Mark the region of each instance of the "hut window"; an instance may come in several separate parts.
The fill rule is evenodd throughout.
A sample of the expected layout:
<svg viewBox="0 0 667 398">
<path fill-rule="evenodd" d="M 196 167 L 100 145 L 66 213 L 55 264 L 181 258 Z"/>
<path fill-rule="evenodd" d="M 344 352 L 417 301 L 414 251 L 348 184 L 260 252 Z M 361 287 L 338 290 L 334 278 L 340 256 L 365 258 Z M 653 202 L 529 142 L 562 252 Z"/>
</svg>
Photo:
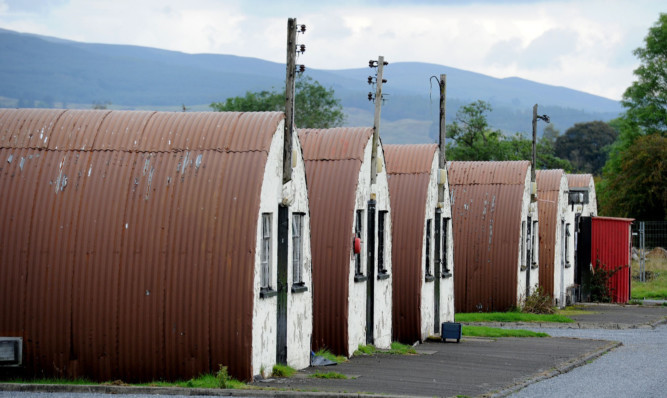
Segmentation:
<svg viewBox="0 0 667 398">
<path fill-rule="evenodd" d="M 425 256 L 425 272 L 427 277 L 432 277 L 431 250 L 431 239 L 432 235 L 431 231 L 432 227 L 432 219 L 428 219 L 426 223 L 426 227 Z"/>
<path fill-rule="evenodd" d="M 521 269 L 522 271 L 526 269 L 526 222 L 522 220 L 521 233 L 520 247 Z"/>
<path fill-rule="evenodd" d="M 537 268 L 538 264 L 537 257 L 538 259 L 538 249 L 539 251 L 537 235 L 538 237 L 538 222 L 533 220 L 532 224 L 532 228 L 530 232 L 531 243 L 531 247 L 530 262 L 531 268 Z"/>
<path fill-rule="evenodd" d="M 262 235 L 261 258 L 261 288 L 270 288 L 271 280 L 271 249 L 272 213 L 262 213 Z"/>
<path fill-rule="evenodd" d="M 385 226 L 387 211 L 379 211 L 378 216 L 378 278 L 382 279 L 383 278 L 389 275 L 385 266 L 384 257 L 386 235 L 386 231 Z"/>
<path fill-rule="evenodd" d="M 292 220 L 292 238 L 293 256 L 292 260 L 293 268 L 293 284 L 303 284 L 303 278 L 302 274 L 303 264 L 303 220 L 304 214 L 300 213 L 294 213 Z"/>
<path fill-rule="evenodd" d="M 448 256 L 448 231 L 450 222 L 450 218 L 443 218 L 443 222 L 442 245 L 442 259 L 443 269 L 441 270 L 443 278 L 444 277 L 452 276 L 449 269 Z"/>
<path fill-rule="evenodd" d="M 355 230 L 354 237 L 353 248 L 355 267 L 355 276 L 362 276 L 363 274 L 361 260 L 361 252 L 364 251 L 360 248 L 355 248 L 355 244 L 357 240 L 361 241 L 363 226 L 362 222 L 363 218 L 363 210 L 357 210 L 355 216 Z M 355 280 L 361 281 L 366 279 L 359 278 L 355 278 Z"/>
<path fill-rule="evenodd" d="M 570 225 L 569 223 L 565 225 L 565 267 L 570 267 L 571 265 L 569 258 L 570 247 L 569 243 L 570 241 L 571 231 L 570 233 L 571 223 Z"/>
</svg>

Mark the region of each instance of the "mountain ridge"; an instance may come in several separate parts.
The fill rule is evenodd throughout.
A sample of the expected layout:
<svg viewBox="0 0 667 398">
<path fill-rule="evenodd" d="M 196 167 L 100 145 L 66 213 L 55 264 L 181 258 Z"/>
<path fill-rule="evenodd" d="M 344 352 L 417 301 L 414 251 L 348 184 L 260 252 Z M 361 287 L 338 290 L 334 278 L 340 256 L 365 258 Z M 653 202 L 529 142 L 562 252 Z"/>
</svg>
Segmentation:
<svg viewBox="0 0 667 398">
<path fill-rule="evenodd" d="M 5 97 L 4 106 L 46 106 L 111 102 L 116 108 L 129 109 L 199 107 L 250 91 L 281 89 L 284 84 L 285 64 L 249 57 L 224 54 L 191 54 L 142 46 L 87 43 L 0 29 L 0 97 Z M 622 113 L 620 102 L 560 86 L 547 85 L 518 77 L 496 78 L 478 73 L 431 63 L 411 62 L 397 62 L 388 64 L 385 70 L 387 100 L 382 111 L 383 141 L 391 143 L 430 142 L 437 137 L 437 84 L 431 81 L 431 76 L 447 75 L 447 122 L 452 123 L 459 107 L 477 100 L 489 101 L 493 109 L 487 116 L 491 126 L 509 133 L 527 133 L 531 122 L 533 104 L 538 103 L 540 113 L 549 114 L 555 127 L 563 132 L 575 123 L 596 120 L 608 121 Z M 306 73 L 325 87 L 333 87 L 348 116 L 348 124 L 372 124 L 372 105 L 367 101 L 368 86 L 365 81 L 373 71 L 368 68 L 334 69 L 308 69 Z"/>
</svg>

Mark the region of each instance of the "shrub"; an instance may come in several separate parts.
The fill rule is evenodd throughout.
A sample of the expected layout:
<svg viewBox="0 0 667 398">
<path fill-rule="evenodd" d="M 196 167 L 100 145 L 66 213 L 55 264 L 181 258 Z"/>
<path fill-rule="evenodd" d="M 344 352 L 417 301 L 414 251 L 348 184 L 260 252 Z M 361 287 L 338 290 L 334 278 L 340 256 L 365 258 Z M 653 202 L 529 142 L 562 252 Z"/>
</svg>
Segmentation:
<svg viewBox="0 0 667 398">
<path fill-rule="evenodd" d="M 537 314 L 554 314 L 555 310 L 553 306 L 553 301 L 550 295 L 544 293 L 544 291 L 541 286 L 540 286 L 526 298 L 523 303 L 522 312 L 526 313 Z"/>
</svg>

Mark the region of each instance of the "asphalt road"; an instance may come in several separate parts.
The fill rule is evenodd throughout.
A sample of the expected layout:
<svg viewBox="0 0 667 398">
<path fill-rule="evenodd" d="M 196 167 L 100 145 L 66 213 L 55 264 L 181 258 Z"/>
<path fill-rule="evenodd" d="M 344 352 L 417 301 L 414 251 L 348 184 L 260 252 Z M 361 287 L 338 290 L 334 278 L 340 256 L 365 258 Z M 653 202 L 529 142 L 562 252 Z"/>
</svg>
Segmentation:
<svg viewBox="0 0 667 398">
<path fill-rule="evenodd" d="M 556 377 L 530 385 L 511 397 L 623 397 L 630 398 L 667 397 L 667 324 L 652 329 L 601 330 L 597 329 L 535 329 L 556 336 L 564 336 L 588 339 L 604 339 L 621 341 L 623 345 L 588 364 Z"/>
</svg>

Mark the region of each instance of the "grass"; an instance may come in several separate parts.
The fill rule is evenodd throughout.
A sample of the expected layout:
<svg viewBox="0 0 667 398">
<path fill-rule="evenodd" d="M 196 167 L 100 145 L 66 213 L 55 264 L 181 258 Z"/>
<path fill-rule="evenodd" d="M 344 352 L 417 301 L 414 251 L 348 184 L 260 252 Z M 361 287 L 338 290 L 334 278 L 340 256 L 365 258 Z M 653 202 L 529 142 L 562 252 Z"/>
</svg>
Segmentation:
<svg viewBox="0 0 667 398">
<path fill-rule="evenodd" d="M 411 346 L 399 343 L 400 342 L 392 342 L 391 344 L 391 348 L 389 352 L 390 354 L 407 355 L 417 354 L 416 350 Z"/>
<path fill-rule="evenodd" d="M 321 349 L 314 354 L 334 362 L 338 363 L 342 363 L 347 361 L 347 358 L 344 356 L 338 356 L 330 352 L 329 350 L 325 349 Z"/>
<path fill-rule="evenodd" d="M 100 383 L 95 382 L 85 379 L 74 379 L 50 378 L 28 379 L 14 379 L 2 381 L 8 383 L 33 384 L 47 384 L 70 385 L 128 385 L 139 386 L 162 387 L 204 388 L 214 389 L 215 388 L 226 388 L 239 389 L 248 388 L 247 384 L 227 376 L 225 382 L 225 386 L 221 387 L 219 375 L 207 374 L 185 381 L 175 381 L 171 382 L 163 381 L 155 381 L 147 383 L 125 383 L 119 380 Z"/>
<path fill-rule="evenodd" d="M 632 268 L 631 297 L 633 299 L 667 299 L 667 259 L 661 258 L 654 258 L 648 257 L 646 261 L 645 269 L 651 273 L 653 278 L 645 282 L 638 281 L 639 269 L 639 262 L 633 261 Z"/>
<path fill-rule="evenodd" d="M 359 345 L 357 350 L 355 350 L 354 355 L 370 355 L 376 353 L 377 351 L 376 347 L 373 345 Z"/>
<path fill-rule="evenodd" d="M 569 306 L 563 309 L 559 309 L 556 313 L 559 315 L 562 315 L 568 317 L 568 316 L 581 315 L 593 314 L 597 312 L 593 311 L 592 311 L 585 309 L 587 307 L 580 305 L 572 305 L 574 306 Z"/>
<path fill-rule="evenodd" d="M 519 329 L 505 329 L 482 326 L 473 326 L 463 325 L 462 330 L 462 335 L 466 336 L 483 337 L 490 337 L 494 338 L 501 337 L 549 337 L 549 335 L 545 333 Z"/>
<path fill-rule="evenodd" d="M 289 366 L 280 364 L 277 364 L 273 366 L 272 372 L 272 376 L 275 377 L 291 377 L 296 371 L 295 369 Z"/>
<path fill-rule="evenodd" d="M 455 314 L 455 320 L 458 322 L 543 322 L 566 323 L 573 323 L 572 319 L 560 314 L 532 314 L 517 312 L 493 312 L 489 313 L 459 313 Z"/>
<path fill-rule="evenodd" d="M 314 378 L 329 379 L 349 379 L 346 375 L 335 372 L 329 372 L 325 373 L 321 372 L 317 372 L 313 374 L 308 377 Z"/>
</svg>

